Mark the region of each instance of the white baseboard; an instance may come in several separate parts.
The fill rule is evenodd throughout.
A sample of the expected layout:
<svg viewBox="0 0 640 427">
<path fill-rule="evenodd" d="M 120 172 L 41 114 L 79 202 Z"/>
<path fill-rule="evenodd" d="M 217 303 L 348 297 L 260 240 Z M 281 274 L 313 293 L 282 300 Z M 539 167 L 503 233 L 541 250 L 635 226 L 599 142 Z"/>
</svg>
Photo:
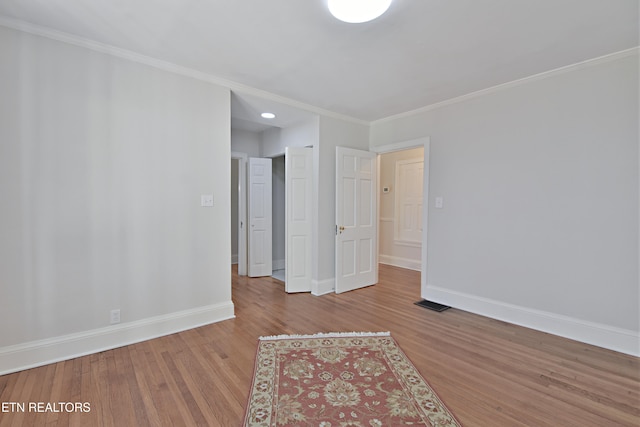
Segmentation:
<svg viewBox="0 0 640 427">
<path fill-rule="evenodd" d="M 231 255 L 232 265 L 234 264 L 238 264 L 238 254 L 233 254 Z"/>
<path fill-rule="evenodd" d="M 35 341 L 0 348 L 0 375 L 6 374 L 78 357 L 128 345 L 228 319 L 234 318 L 234 306 L 232 301 L 225 303 L 207 306 L 130 322 L 63 336 Z"/>
<path fill-rule="evenodd" d="M 320 281 L 312 280 L 312 292 L 311 290 L 312 295 L 318 296 L 326 294 L 335 292 L 335 277 L 330 279 L 322 280 Z"/>
<path fill-rule="evenodd" d="M 272 263 L 272 270 L 281 270 L 285 269 L 285 260 L 283 259 L 279 260 L 273 260 Z"/>
<path fill-rule="evenodd" d="M 422 298 L 499 320 L 560 336 L 604 348 L 639 357 L 640 353 L 640 335 L 634 331 L 615 327 L 515 305 L 446 289 L 431 285 L 427 285 L 426 290 L 422 292 Z"/>
<path fill-rule="evenodd" d="M 421 266 L 422 264 L 420 260 L 415 260 L 403 258 L 387 255 L 379 254 L 379 263 L 413 270 L 417 271 L 421 271 Z"/>
</svg>

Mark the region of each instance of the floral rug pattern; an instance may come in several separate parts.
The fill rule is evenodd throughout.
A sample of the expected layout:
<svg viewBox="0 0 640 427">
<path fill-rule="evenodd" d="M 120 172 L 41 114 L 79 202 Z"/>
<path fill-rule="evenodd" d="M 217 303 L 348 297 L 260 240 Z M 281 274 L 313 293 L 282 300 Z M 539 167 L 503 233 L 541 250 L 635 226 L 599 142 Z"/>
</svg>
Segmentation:
<svg viewBox="0 0 640 427">
<path fill-rule="evenodd" d="M 411 425 L 416 426 L 460 426 L 457 421 L 418 372 L 388 333 L 337 333 L 309 336 L 285 336 L 260 338 L 253 382 L 245 417 L 245 426 L 307 426 L 330 427 L 357 426 L 367 427 Z"/>
</svg>

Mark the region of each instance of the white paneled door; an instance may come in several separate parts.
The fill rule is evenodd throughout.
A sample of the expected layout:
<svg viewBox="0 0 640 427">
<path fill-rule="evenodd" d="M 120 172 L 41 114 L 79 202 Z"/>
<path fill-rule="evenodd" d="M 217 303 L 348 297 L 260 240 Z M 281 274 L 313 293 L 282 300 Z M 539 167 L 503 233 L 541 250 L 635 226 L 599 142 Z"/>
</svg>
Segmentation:
<svg viewBox="0 0 640 427">
<path fill-rule="evenodd" d="M 272 276 L 272 159 L 258 158 L 249 158 L 248 213 L 248 276 L 253 277 Z"/>
<path fill-rule="evenodd" d="M 286 195 L 285 199 L 286 225 L 285 251 L 286 255 L 285 280 L 285 290 L 290 293 L 297 292 L 310 292 L 312 277 L 312 250 L 313 182 L 313 170 L 312 159 L 313 149 L 309 148 L 287 147 L 285 153 L 285 177 Z"/>
<path fill-rule="evenodd" d="M 335 288 L 336 294 L 375 284 L 377 280 L 377 203 L 376 180 L 376 154 L 364 151 L 340 147 L 336 147 L 336 156 L 336 281 Z"/>
<path fill-rule="evenodd" d="M 395 240 L 405 244 L 419 247 L 422 243 L 423 189 L 423 184 L 424 164 L 423 159 L 412 159 L 396 161 L 395 194 L 395 215 L 394 213 L 395 225 L 394 236 Z"/>
</svg>

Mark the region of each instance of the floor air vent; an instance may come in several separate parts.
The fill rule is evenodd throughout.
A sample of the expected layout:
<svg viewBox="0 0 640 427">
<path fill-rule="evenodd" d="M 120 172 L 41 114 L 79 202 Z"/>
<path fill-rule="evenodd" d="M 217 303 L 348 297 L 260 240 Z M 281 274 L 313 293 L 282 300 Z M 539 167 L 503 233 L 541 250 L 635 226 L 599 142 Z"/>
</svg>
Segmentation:
<svg viewBox="0 0 640 427">
<path fill-rule="evenodd" d="M 443 305 L 438 303 L 426 300 L 423 300 L 419 301 L 414 303 L 414 304 L 434 311 L 441 312 L 450 308 L 450 306 Z"/>
</svg>

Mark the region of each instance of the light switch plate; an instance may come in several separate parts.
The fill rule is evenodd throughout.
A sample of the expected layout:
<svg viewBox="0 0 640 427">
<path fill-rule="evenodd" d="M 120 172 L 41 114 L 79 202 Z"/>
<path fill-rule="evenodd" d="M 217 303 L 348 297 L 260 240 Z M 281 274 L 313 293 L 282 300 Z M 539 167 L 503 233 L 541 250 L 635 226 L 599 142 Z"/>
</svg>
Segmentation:
<svg viewBox="0 0 640 427">
<path fill-rule="evenodd" d="M 214 199 L 213 195 L 201 195 L 201 206 L 204 207 L 213 207 L 214 205 Z"/>
</svg>

